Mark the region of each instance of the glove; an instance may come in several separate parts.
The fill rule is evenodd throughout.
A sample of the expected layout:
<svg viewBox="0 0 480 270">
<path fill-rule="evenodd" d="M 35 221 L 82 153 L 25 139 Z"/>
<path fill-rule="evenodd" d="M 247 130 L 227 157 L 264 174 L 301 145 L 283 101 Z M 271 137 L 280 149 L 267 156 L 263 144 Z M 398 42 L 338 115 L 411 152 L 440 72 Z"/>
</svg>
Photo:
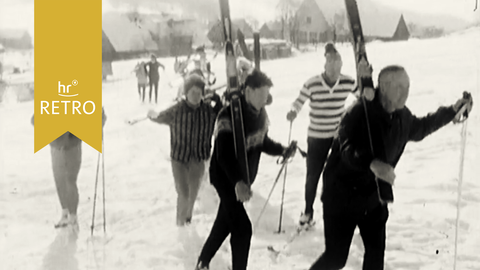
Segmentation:
<svg viewBox="0 0 480 270">
<path fill-rule="evenodd" d="M 373 88 L 369 87 L 365 87 L 363 90 L 363 96 L 366 100 L 371 101 L 374 99 L 375 95 L 375 90 Z"/>
<path fill-rule="evenodd" d="M 297 118 L 297 114 L 294 110 L 290 110 L 292 111 L 288 112 L 286 117 L 288 121 L 292 121 L 295 120 L 296 116 Z"/>
<path fill-rule="evenodd" d="M 148 118 L 152 119 L 156 119 L 158 117 L 158 113 L 153 110 L 149 110 L 147 115 L 148 117 Z"/>
<path fill-rule="evenodd" d="M 297 141 L 295 140 L 293 140 L 288 147 L 284 147 L 284 150 L 282 154 L 283 160 L 286 160 L 290 158 L 294 157 L 297 149 Z"/>
<path fill-rule="evenodd" d="M 241 180 L 242 181 L 237 182 L 235 186 L 235 193 L 238 201 L 243 202 L 247 202 L 252 196 L 252 192 L 250 188 L 245 182 Z"/>
<path fill-rule="evenodd" d="M 466 115 L 467 117 L 472 108 L 473 104 L 473 100 L 471 94 L 465 91 L 462 98 L 458 100 L 457 101 L 453 106 L 453 110 L 454 108 L 455 112 L 459 112 L 459 111 L 466 103 Z"/>
<path fill-rule="evenodd" d="M 374 173 L 377 178 L 386 182 L 394 186 L 394 182 L 396 177 L 394 170 L 392 166 L 377 159 L 375 159 L 371 162 L 370 167 L 371 171 Z"/>
<path fill-rule="evenodd" d="M 362 78 L 367 77 L 371 78 L 372 77 L 373 69 L 371 65 L 364 59 L 366 58 L 362 58 L 359 63 L 358 66 L 358 75 Z"/>
</svg>

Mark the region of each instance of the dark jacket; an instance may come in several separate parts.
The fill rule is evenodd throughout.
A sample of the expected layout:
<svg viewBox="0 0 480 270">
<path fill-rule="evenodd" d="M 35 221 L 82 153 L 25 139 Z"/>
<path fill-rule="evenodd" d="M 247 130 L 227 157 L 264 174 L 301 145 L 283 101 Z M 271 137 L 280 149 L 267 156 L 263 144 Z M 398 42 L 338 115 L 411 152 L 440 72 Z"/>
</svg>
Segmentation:
<svg viewBox="0 0 480 270">
<path fill-rule="evenodd" d="M 234 140 L 231 117 L 231 104 L 222 110 L 218 117 L 215 128 L 215 140 L 213 153 L 210 165 L 210 179 L 212 184 L 219 188 L 234 188 L 236 183 L 242 180 L 245 181 L 242 171 L 235 155 Z M 242 98 L 242 112 L 247 152 L 248 163 L 250 179 L 250 183 L 253 183 L 257 174 L 261 153 L 264 152 L 270 155 L 281 155 L 285 148 L 280 144 L 271 140 L 268 136 L 268 125 L 269 123 L 267 113 L 263 107 L 258 113 L 254 108 L 247 104 L 244 98 Z"/>
<path fill-rule="evenodd" d="M 164 67 L 161 63 L 157 61 L 158 62 L 148 62 L 147 64 L 148 70 L 148 74 L 150 82 L 154 82 L 158 81 L 160 77 L 158 69 L 161 67 L 164 69 Z"/>
<path fill-rule="evenodd" d="M 216 103 L 215 108 L 202 101 L 199 106 L 195 109 L 188 105 L 187 101 L 183 100 L 169 108 L 161 112 L 156 119 L 151 120 L 161 124 L 166 124 L 170 126 L 170 132 L 171 150 L 170 157 L 174 160 L 181 162 L 188 162 L 192 159 L 197 160 L 206 160 L 210 157 L 211 147 L 211 143 L 216 117 L 222 106 L 220 98 L 217 94 L 212 98 Z"/>
<path fill-rule="evenodd" d="M 334 140 L 331 153 L 329 157 L 324 171 L 322 201 L 326 203 L 334 201 L 348 203 L 356 195 L 367 197 L 373 195 L 377 197 L 375 181 L 375 176 L 370 169 L 370 164 L 375 157 L 395 168 L 408 141 L 420 141 L 427 136 L 450 122 L 456 114 L 452 107 L 441 107 L 435 112 L 421 118 L 414 116 L 407 107 L 390 114 L 385 111 L 376 97 L 373 101 L 366 103 L 374 153 L 372 155 L 369 139 L 364 107 L 360 99 L 352 106 L 341 121 L 338 134 Z M 379 180 L 381 194 L 394 194 L 389 184 Z"/>
</svg>

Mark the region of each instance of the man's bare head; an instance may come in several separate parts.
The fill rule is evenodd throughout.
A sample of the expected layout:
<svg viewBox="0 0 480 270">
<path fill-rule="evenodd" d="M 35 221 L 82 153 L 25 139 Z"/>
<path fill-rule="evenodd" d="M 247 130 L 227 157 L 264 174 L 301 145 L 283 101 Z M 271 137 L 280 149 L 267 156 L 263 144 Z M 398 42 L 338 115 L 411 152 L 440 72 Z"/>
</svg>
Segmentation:
<svg viewBox="0 0 480 270">
<path fill-rule="evenodd" d="M 391 65 L 393 66 L 388 66 L 381 70 L 378 77 L 379 95 L 380 101 L 384 109 L 389 113 L 391 113 L 397 110 L 404 108 L 409 92 L 410 81 L 408 75 L 406 71 L 403 67 L 395 65 Z"/>
</svg>

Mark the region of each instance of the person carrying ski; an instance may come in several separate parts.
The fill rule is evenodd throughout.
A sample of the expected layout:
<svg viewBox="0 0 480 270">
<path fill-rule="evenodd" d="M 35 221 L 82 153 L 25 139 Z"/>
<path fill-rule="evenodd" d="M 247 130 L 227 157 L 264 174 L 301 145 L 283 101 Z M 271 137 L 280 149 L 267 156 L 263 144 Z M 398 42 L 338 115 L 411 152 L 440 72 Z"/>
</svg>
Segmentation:
<svg viewBox="0 0 480 270">
<path fill-rule="evenodd" d="M 380 202 L 377 182 L 384 181 L 390 190 L 395 181 L 395 168 L 408 142 L 413 141 L 417 142 L 451 122 L 459 110 L 466 104 L 468 113 L 472 105 L 471 99 L 461 98 L 451 106 L 438 108 L 437 111 L 421 118 L 414 116 L 405 104 L 409 93 L 410 80 L 406 71 L 402 66 L 386 66 L 380 71 L 373 101 L 365 101 L 367 115 L 360 99 L 347 111 L 340 124 L 338 134 L 334 140 L 331 153 L 325 166 L 322 195 L 325 244 L 325 251 L 311 267 L 310 270 L 342 269 L 346 263 L 352 238 L 357 225 L 365 247 L 363 269 L 374 270 L 384 269 L 384 258 L 386 235 L 386 224 L 389 214 L 387 204 Z"/>
<path fill-rule="evenodd" d="M 134 71 L 136 75 L 137 79 L 137 83 L 138 91 L 140 99 L 143 103 L 145 99 L 145 90 L 148 83 L 148 78 L 146 66 L 145 62 L 142 61 L 136 65 Z"/>
<path fill-rule="evenodd" d="M 243 204 L 252 197 L 251 185 L 254 181 L 257 174 L 260 157 L 262 152 L 278 156 L 284 154 L 286 148 L 270 139 L 268 135 L 268 128 L 269 122 L 265 106 L 267 102 L 272 82 L 264 73 L 255 69 L 245 80 L 244 93 L 241 97 L 243 123 L 246 145 L 250 184 L 245 177 L 235 153 L 234 131 L 232 129 L 231 105 L 224 108 L 220 113 L 215 125 L 215 143 L 209 170 L 210 174 L 210 181 L 215 188 L 220 198 L 219 208 L 211 231 L 203 247 L 198 259 L 196 270 L 208 269 L 210 262 L 229 234 L 232 254 L 232 270 L 245 270 L 247 266 L 252 232 L 252 225 Z"/>
<path fill-rule="evenodd" d="M 309 226 L 313 225 L 313 218 L 314 212 L 313 205 L 316 197 L 318 184 L 323 168 L 332 144 L 333 138 L 337 130 L 340 119 L 345 110 L 345 102 L 349 94 L 356 91 L 356 83 L 351 77 L 341 74 L 341 70 L 343 64 L 341 56 L 332 43 L 327 43 L 325 47 L 325 59 L 324 72 L 309 79 L 303 86 L 298 97 L 294 102 L 291 109 L 287 115 L 287 120 L 294 121 L 305 102 L 310 99 L 310 122 L 307 141 L 308 145 L 307 154 L 307 168 L 305 190 L 305 207 L 304 211 L 301 215 L 299 223 L 302 226 Z"/>
<path fill-rule="evenodd" d="M 216 117 L 222 106 L 219 95 L 214 94 L 211 99 L 216 102 L 213 108 L 210 103 L 203 102 L 205 87 L 205 82 L 203 78 L 196 74 L 191 74 L 186 79 L 184 85 L 184 94 L 186 98 L 181 100 L 171 107 L 159 113 L 152 110 L 148 112 L 149 119 L 157 123 L 169 125 L 170 129 L 171 152 L 170 153 L 173 174 L 177 195 L 177 201 L 176 222 L 177 226 L 183 226 L 191 222 L 194 205 L 205 170 L 205 163 L 210 158 L 211 146 L 211 139 L 213 134 L 215 121 Z"/>
<path fill-rule="evenodd" d="M 50 143 L 51 156 L 53 173 L 56 188 L 62 210 L 61 219 L 53 226 L 56 228 L 60 228 L 70 226 L 78 231 L 77 211 L 79 202 L 79 193 L 77 185 L 77 180 L 81 165 L 82 157 L 82 141 L 72 133 L 66 132 L 55 140 Z M 102 107 L 102 129 L 105 124 L 107 119 L 105 112 Z M 34 114 L 31 119 L 31 124 L 34 125 Z"/>
<path fill-rule="evenodd" d="M 160 66 L 164 71 L 165 69 L 164 65 L 157 61 L 156 55 L 152 54 L 151 57 L 151 61 L 147 63 L 147 67 L 149 82 L 149 102 L 153 101 L 152 100 L 152 90 L 154 87 L 155 91 L 155 103 L 157 103 L 158 90 L 158 86 L 160 78 L 159 72 L 158 70 Z"/>
</svg>

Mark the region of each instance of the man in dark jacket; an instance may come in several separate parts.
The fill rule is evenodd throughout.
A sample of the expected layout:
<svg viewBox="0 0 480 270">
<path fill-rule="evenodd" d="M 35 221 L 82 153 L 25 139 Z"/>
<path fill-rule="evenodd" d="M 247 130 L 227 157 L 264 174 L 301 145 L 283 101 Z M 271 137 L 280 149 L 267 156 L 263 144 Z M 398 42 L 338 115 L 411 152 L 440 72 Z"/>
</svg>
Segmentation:
<svg viewBox="0 0 480 270">
<path fill-rule="evenodd" d="M 152 99 L 152 90 L 154 87 L 155 93 L 155 103 L 157 103 L 158 90 L 158 86 L 160 78 L 159 72 L 158 70 L 160 66 L 164 71 L 165 69 L 164 65 L 157 61 L 156 55 L 152 54 L 151 57 L 151 61 L 147 63 L 147 68 L 149 80 L 149 100 L 151 103 Z"/>
<path fill-rule="evenodd" d="M 405 105 L 409 90 L 409 78 L 404 68 L 399 66 L 388 66 L 380 72 L 378 82 L 375 99 L 366 102 L 370 135 L 367 127 L 366 116 L 361 99 L 353 105 L 341 121 L 338 134 L 334 140 L 331 154 L 328 159 L 324 173 L 322 194 L 325 243 L 325 251 L 310 269 L 314 270 L 341 269 L 346 263 L 354 230 L 358 225 L 365 248 L 363 269 L 374 270 L 383 269 L 386 234 L 386 222 L 388 218 L 388 209 L 386 203 L 380 203 L 377 182 L 383 181 L 388 183 L 387 187 L 391 189 L 395 179 L 394 169 L 400 158 L 408 141 L 420 141 L 427 136 L 452 121 L 456 114 L 463 105 L 470 102 L 466 99 L 460 99 L 453 106 L 441 107 L 435 112 L 421 118 L 415 117 Z M 373 148 L 370 144 L 370 136 Z"/>
<path fill-rule="evenodd" d="M 231 109 L 229 105 L 221 111 L 218 117 L 215 128 L 215 142 L 210 167 L 210 179 L 220 198 L 220 203 L 216 219 L 209 236 L 201 252 L 196 269 L 208 269 L 209 263 L 228 235 L 231 235 L 230 241 L 232 253 L 232 270 L 245 270 L 247 266 L 252 230 L 252 224 L 242 203 L 249 200 L 252 194 L 249 184 L 253 183 L 257 173 L 260 157 L 262 152 L 272 155 L 282 155 L 285 149 L 282 145 L 271 140 L 268 136 L 268 117 L 264 107 L 267 103 L 272 82 L 265 74 L 257 70 L 253 70 L 251 74 L 246 78 L 244 95 L 242 99 L 242 111 L 247 152 L 250 183 L 247 183 L 242 170 L 235 155 L 234 140 L 231 117 Z"/>
</svg>

